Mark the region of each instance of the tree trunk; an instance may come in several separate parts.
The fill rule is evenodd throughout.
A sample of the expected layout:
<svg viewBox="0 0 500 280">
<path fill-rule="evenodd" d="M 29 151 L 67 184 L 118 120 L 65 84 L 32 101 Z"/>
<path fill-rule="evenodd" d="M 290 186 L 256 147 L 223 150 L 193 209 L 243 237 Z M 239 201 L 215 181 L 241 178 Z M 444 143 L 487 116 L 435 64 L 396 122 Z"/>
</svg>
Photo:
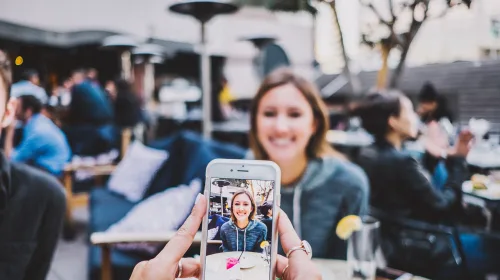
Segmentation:
<svg viewBox="0 0 500 280">
<path fill-rule="evenodd" d="M 390 82 L 390 87 L 393 88 L 397 88 L 399 85 L 400 80 L 403 74 L 408 53 L 411 46 L 413 40 L 422 26 L 423 22 L 417 23 L 419 22 L 413 22 L 409 32 L 407 36 L 406 43 L 404 44 L 404 48 L 400 56 L 400 59 L 396 69 L 393 71 Z"/>
<path fill-rule="evenodd" d="M 390 51 L 390 47 L 385 44 L 382 44 L 381 48 L 382 56 L 382 66 L 378 73 L 377 80 L 377 84 L 376 86 L 377 90 L 381 90 L 386 89 L 387 85 L 388 69 L 388 60 Z"/>
<path fill-rule="evenodd" d="M 339 35 L 339 42 L 342 53 L 344 64 L 343 73 L 348 80 L 349 85 L 352 93 L 356 94 L 357 93 L 361 92 L 361 85 L 359 80 L 357 76 L 352 74 L 350 70 L 349 65 L 350 60 L 348 56 L 346 51 L 344 39 L 336 7 L 336 1 L 329 2 L 329 4 L 334 16 L 334 26 L 337 30 Z"/>
<path fill-rule="evenodd" d="M 403 50 L 400 56 L 400 59 L 398 64 L 395 70 L 392 72 L 391 77 L 390 84 L 389 88 L 398 88 L 400 80 L 404 71 L 407 55 L 409 51 L 409 45 L 410 47 L 409 43 Z"/>
</svg>

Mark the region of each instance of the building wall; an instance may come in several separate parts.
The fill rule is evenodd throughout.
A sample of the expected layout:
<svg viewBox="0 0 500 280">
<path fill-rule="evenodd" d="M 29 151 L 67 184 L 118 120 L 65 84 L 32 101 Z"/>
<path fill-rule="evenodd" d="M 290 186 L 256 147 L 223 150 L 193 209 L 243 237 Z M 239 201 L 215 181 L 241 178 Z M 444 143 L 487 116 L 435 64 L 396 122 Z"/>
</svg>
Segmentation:
<svg viewBox="0 0 500 280">
<path fill-rule="evenodd" d="M 42 1 L 28 0 L 3 0 L 0 12 L 0 20 L 47 30 L 63 32 L 85 30 L 104 30 L 129 34 L 144 39 L 150 36 L 163 39 L 197 44 L 200 39 L 200 26 L 195 20 L 189 17 L 175 14 L 168 11 L 168 5 L 176 0 L 145 0 L 141 1 L 131 0 L 46 0 Z M 215 54 L 221 54 L 229 57 L 226 72 L 235 94 L 242 97 L 251 96 L 258 85 L 258 80 L 253 71 L 251 60 L 256 55 L 256 50 L 250 43 L 240 41 L 241 37 L 251 35 L 274 35 L 279 38 L 278 42 L 285 50 L 298 71 L 311 78 L 312 72 L 311 66 L 313 61 L 312 38 L 312 21 L 310 16 L 304 13 L 298 14 L 275 14 L 259 8 L 246 8 L 234 15 L 217 17 L 207 24 L 207 37 L 210 51 Z"/>
</svg>

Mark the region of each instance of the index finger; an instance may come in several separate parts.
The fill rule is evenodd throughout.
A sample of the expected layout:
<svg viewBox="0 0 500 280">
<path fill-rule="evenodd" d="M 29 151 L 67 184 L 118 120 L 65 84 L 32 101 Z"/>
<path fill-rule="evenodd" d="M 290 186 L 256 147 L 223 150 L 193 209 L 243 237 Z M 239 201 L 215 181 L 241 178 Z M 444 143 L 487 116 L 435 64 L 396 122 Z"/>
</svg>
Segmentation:
<svg viewBox="0 0 500 280">
<path fill-rule="evenodd" d="M 291 248 L 301 245 L 301 240 L 294 229 L 292 224 L 287 215 L 284 211 L 280 209 L 278 220 L 278 231 L 281 245 L 286 255 Z"/>
<path fill-rule="evenodd" d="M 175 235 L 168 243 L 158 255 L 157 258 L 164 259 L 162 260 L 166 262 L 171 261 L 174 263 L 181 259 L 185 253 L 190 247 L 198 230 L 201 223 L 206 212 L 207 202 L 205 196 L 200 194 L 197 202 L 194 206 L 190 215 Z"/>
</svg>

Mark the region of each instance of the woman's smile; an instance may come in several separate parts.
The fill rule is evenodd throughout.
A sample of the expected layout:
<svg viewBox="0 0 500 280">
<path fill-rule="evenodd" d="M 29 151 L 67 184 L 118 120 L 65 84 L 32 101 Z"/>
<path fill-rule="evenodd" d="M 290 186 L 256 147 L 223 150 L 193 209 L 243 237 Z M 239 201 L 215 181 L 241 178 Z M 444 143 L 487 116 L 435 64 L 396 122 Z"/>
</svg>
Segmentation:
<svg viewBox="0 0 500 280">
<path fill-rule="evenodd" d="M 237 210 L 236 212 L 236 216 L 239 218 L 244 218 L 248 217 L 248 211 L 244 210 Z"/>
</svg>

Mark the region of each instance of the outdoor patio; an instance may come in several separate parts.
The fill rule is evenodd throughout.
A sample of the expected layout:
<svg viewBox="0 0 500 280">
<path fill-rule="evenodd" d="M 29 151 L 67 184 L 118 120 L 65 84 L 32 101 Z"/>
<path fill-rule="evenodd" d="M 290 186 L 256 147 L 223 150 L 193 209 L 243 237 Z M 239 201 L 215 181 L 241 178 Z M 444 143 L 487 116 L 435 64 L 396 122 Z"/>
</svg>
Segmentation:
<svg viewBox="0 0 500 280">
<path fill-rule="evenodd" d="M 76 239 L 72 241 L 66 241 L 61 238 L 57 247 L 56 253 L 54 257 L 52 267 L 49 273 L 47 280 L 87 280 L 87 274 L 88 253 L 86 227 L 89 215 L 86 208 L 79 208 L 74 213 L 75 221 L 78 221 L 78 235 Z"/>
</svg>

